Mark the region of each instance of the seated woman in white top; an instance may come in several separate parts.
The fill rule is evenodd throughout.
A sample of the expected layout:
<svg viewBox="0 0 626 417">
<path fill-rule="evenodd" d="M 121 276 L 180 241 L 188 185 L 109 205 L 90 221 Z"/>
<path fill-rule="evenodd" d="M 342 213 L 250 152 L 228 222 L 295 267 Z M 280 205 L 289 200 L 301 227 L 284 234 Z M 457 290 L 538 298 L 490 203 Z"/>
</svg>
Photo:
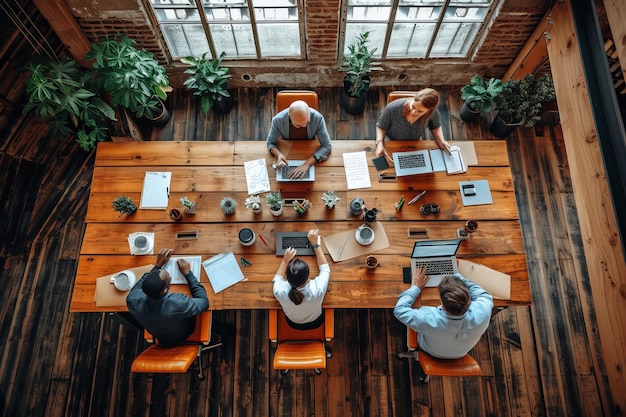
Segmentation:
<svg viewBox="0 0 626 417">
<path fill-rule="evenodd" d="M 322 304 L 328 285 L 330 274 L 330 269 L 325 256 L 320 246 L 320 239 L 318 229 L 308 231 L 308 238 L 315 252 L 319 269 L 319 275 L 314 279 L 309 279 L 309 267 L 307 263 L 295 257 L 297 253 L 294 248 L 288 248 L 285 252 L 283 259 L 273 279 L 273 289 L 274 295 L 281 305 L 290 326 L 301 330 L 318 328 L 324 321 Z"/>
</svg>

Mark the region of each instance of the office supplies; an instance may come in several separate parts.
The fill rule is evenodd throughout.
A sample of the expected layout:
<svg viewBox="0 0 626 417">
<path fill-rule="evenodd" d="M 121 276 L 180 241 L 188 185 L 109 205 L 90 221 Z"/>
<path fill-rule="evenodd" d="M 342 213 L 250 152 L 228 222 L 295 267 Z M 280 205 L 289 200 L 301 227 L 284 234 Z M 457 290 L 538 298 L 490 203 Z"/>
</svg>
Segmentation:
<svg viewBox="0 0 626 417">
<path fill-rule="evenodd" d="M 390 167 L 386 157 L 384 155 L 380 156 L 379 156 L 372 159 L 372 162 L 376 169 L 379 171 Z"/>
<path fill-rule="evenodd" d="M 260 233 L 259 235 L 258 235 L 260 239 L 263 243 L 264 245 L 269 247 L 269 246 L 264 238 Z"/>
<path fill-rule="evenodd" d="M 197 279 L 200 280 L 200 265 L 202 260 L 200 256 L 187 256 L 183 257 L 171 257 L 162 269 L 166 270 L 169 274 L 171 278 L 170 284 L 187 284 L 187 281 L 183 275 L 180 271 L 177 264 L 177 259 L 184 259 L 189 262 L 191 266 L 191 270 Z"/>
<path fill-rule="evenodd" d="M 401 210 L 403 206 L 405 201 L 405 197 L 403 196 L 402 196 L 399 202 L 395 203 L 396 210 L 399 211 Z"/>
<path fill-rule="evenodd" d="M 253 264 L 246 259 L 242 257 L 240 257 L 240 262 L 243 267 L 249 266 L 253 266 L 251 265 Z"/>
<path fill-rule="evenodd" d="M 449 240 L 430 240 L 416 241 L 411 256 L 411 269 L 414 273 L 417 267 L 425 266 L 427 268 L 426 273 L 430 278 L 426 285 L 428 287 L 436 287 L 444 276 L 453 274 L 458 272 L 456 258 L 456 254 L 462 240 L 458 239 L 451 239 Z"/>
<path fill-rule="evenodd" d="M 420 174 L 433 172 L 432 164 L 428 150 L 416 150 L 418 151 L 398 152 L 392 153 L 395 168 L 396 176 L 403 176 Z"/>
<path fill-rule="evenodd" d="M 208 277 L 214 292 L 217 293 L 241 281 L 245 280 L 243 273 L 231 251 L 226 253 L 218 254 L 206 260 L 202 261 L 202 265 Z"/>
<path fill-rule="evenodd" d="M 421 199 L 426 193 L 426 189 L 418 194 L 412 199 L 408 202 L 408 205 L 411 205 L 415 203 Z"/>
<path fill-rule="evenodd" d="M 289 247 L 296 249 L 298 255 L 314 255 L 314 251 L 308 239 L 308 232 L 277 232 L 276 237 L 276 255 L 282 256 Z"/>
<path fill-rule="evenodd" d="M 447 172 L 449 174 L 454 174 L 463 173 L 467 171 L 467 167 L 464 161 L 462 156 L 461 149 L 457 146 L 450 146 L 450 153 L 443 153 L 443 159 L 445 163 Z"/>
<path fill-rule="evenodd" d="M 270 191 L 270 183 L 266 163 L 265 158 L 244 162 L 244 167 L 245 171 L 248 194 L 253 195 Z"/>
<path fill-rule="evenodd" d="M 464 181 L 459 183 L 461 195 L 464 206 L 492 204 L 493 202 L 488 180 L 477 180 L 473 181 Z"/>
<path fill-rule="evenodd" d="M 302 160 L 289 160 L 287 166 L 278 167 L 276 170 L 276 181 L 281 182 L 313 181 L 315 181 L 315 166 L 311 165 L 305 174 L 304 177 L 295 179 L 288 177 L 289 173 L 296 169 L 306 161 Z"/>
<path fill-rule="evenodd" d="M 462 276 L 479 285 L 491 294 L 494 298 L 510 300 L 511 296 L 511 276 L 488 267 L 484 265 L 473 262 L 463 259 L 458 259 L 458 269 Z"/>
<path fill-rule="evenodd" d="M 172 172 L 151 172 L 149 171 L 145 173 L 140 203 L 140 209 L 152 209 L 163 210 L 167 209 L 168 204 L 171 176 Z"/>
</svg>

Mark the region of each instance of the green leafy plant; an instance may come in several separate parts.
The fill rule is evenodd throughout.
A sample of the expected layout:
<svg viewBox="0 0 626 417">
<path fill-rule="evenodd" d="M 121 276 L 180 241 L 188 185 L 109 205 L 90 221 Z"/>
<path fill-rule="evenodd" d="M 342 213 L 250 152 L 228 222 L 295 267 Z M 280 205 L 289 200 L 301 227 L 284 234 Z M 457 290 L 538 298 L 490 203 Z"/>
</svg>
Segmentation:
<svg viewBox="0 0 626 417">
<path fill-rule="evenodd" d="M 261 209 L 260 195 L 252 195 L 248 197 L 247 197 L 245 201 L 245 207 L 253 210 L 257 210 Z"/>
<path fill-rule="evenodd" d="M 369 75 L 372 70 L 381 70 L 382 68 L 378 67 L 379 63 L 372 62 L 372 56 L 378 48 L 368 49 L 369 36 L 370 32 L 365 32 L 359 35 L 353 44 L 348 45 L 348 53 L 343 54 L 343 63 L 339 69 L 346 72 L 344 79 L 350 84 L 349 90 L 345 92 L 350 96 L 358 97 L 367 92 L 370 84 Z"/>
<path fill-rule="evenodd" d="M 270 192 L 266 194 L 265 201 L 266 199 L 266 205 L 269 206 L 272 211 L 277 211 L 281 209 L 282 207 L 283 202 L 281 193 L 278 191 L 270 191 Z"/>
<path fill-rule="evenodd" d="M 120 105 L 128 109 L 138 117 L 144 117 L 153 118 L 163 112 L 162 101 L 166 99 L 166 92 L 170 90 L 168 78 L 164 67 L 154 58 L 154 54 L 145 50 L 139 50 L 134 46 L 137 42 L 122 34 L 118 40 L 113 37 L 102 38 L 98 43 L 91 43 L 91 49 L 86 55 L 86 59 L 94 60 L 93 67 L 97 84 L 110 94 L 113 105 Z"/>
<path fill-rule="evenodd" d="M 321 198 L 327 208 L 332 209 L 340 198 L 336 196 L 334 190 L 327 190 L 329 191 L 325 191 L 322 195 Z"/>
<path fill-rule="evenodd" d="M 236 202 L 233 198 L 229 197 L 224 197 L 220 202 L 220 207 L 223 211 L 225 214 L 230 215 L 236 212 Z"/>
<path fill-rule="evenodd" d="M 206 114 L 212 107 L 216 101 L 220 101 L 225 97 L 230 97 L 230 93 L 226 90 L 227 81 L 231 76 L 228 72 L 228 68 L 221 66 L 221 61 L 225 55 L 223 52 L 218 58 L 211 60 L 206 60 L 206 53 L 198 58 L 191 56 L 183 57 L 180 62 L 193 66 L 183 72 L 190 75 L 183 83 L 193 94 L 200 97 L 202 110 Z"/>
<path fill-rule="evenodd" d="M 74 59 L 66 58 L 60 60 L 38 57 L 34 57 L 24 70 L 31 73 L 26 86 L 28 101 L 24 107 L 23 112 L 35 111 L 39 118 L 49 125 L 49 136 L 53 138 L 74 136 L 81 149 L 88 151 L 95 148 L 97 142 L 104 141 L 109 135 L 108 129 L 110 121 L 116 120 L 114 111 L 97 93 L 89 72 L 79 67 Z"/>
<path fill-rule="evenodd" d="M 301 215 L 305 213 L 311 206 L 311 202 L 307 199 L 303 199 L 305 200 L 297 201 L 299 200 L 294 200 L 293 206 L 297 213 Z"/>
<path fill-rule="evenodd" d="M 113 201 L 112 205 L 115 211 L 120 213 L 119 217 L 125 214 L 130 215 L 136 212 L 137 207 L 132 200 L 124 195 L 120 195 Z"/>
<path fill-rule="evenodd" d="M 533 74 L 529 74 L 520 80 L 508 80 L 504 83 L 502 93 L 494 99 L 495 107 L 500 117 L 507 123 L 512 123 L 524 120 L 524 127 L 533 127 L 541 118 L 540 114 L 543 108 L 544 103 L 552 100 L 556 97 L 552 78 L 550 74 L 545 74 L 537 79 Z"/>
<path fill-rule="evenodd" d="M 466 101 L 466 103 L 469 109 L 475 112 L 489 112 L 492 108 L 494 99 L 503 91 L 503 80 L 492 78 L 488 82 L 479 75 L 474 75 L 471 79 L 469 84 L 466 85 L 461 88 L 461 98 Z"/>
</svg>

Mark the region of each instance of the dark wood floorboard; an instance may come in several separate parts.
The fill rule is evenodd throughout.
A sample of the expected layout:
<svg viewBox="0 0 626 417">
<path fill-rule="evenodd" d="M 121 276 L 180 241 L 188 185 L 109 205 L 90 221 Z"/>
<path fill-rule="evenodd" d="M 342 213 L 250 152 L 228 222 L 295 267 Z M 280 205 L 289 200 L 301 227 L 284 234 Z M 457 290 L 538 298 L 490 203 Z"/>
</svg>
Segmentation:
<svg viewBox="0 0 626 417">
<path fill-rule="evenodd" d="M 405 348 L 405 329 L 388 310 L 336 310 L 336 336 L 331 345 L 333 354 L 323 375 L 298 370 L 282 376 L 271 368 L 273 347 L 267 338 L 267 311 L 221 311 L 214 314 L 213 339 L 224 345 L 207 356 L 207 380 L 197 381 L 194 375 L 130 374 L 130 362 L 145 346 L 140 330 L 125 325 L 118 316 L 105 314 L 69 314 L 68 307 L 84 225 L 94 154 L 81 152 L 73 142 L 46 140 L 44 127 L 23 115 L 5 138 L 0 138 L 0 197 L 4 219 L 0 226 L 0 320 L 0 415 L 9 417 L 50 416 L 356 416 L 608 416 L 611 404 L 599 342 L 571 182 L 560 128 L 521 129 L 508 139 L 509 150 L 532 287 L 533 306 L 504 309 L 494 316 L 490 328 L 473 351 L 485 372 L 482 378 L 432 378 L 429 385 L 419 385 L 416 365 L 394 355 Z M 246 88 L 232 91 L 236 106 L 225 118 L 200 112 L 197 100 L 184 91 L 175 91 L 169 99 L 173 119 L 167 126 L 157 129 L 141 126 L 148 141 L 265 140 L 275 108 L 276 88 Z M 374 139 L 375 121 L 392 86 L 370 90 L 366 111 L 360 116 L 349 115 L 340 108 L 338 88 L 319 88 L 320 108 L 332 137 L 338 140 Z M 458 113 L 462 103 L 457 87 L 441 87 L 444 132 L 449 139 L 464 140 L 492 139 L 487 115 L 471 125 L 461 122 Z"/>
</svg>

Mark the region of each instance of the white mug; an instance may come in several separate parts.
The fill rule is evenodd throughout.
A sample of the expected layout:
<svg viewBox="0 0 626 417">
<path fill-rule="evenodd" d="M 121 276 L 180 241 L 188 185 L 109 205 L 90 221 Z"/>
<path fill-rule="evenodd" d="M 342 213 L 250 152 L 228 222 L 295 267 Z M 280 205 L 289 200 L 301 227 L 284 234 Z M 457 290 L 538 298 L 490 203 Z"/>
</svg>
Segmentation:
<svg viewBox="0 0 626 417">
<path fill-rule="evenodd" d="M 134 285 L 136 281 L 135 275 L 132 271 L 126 270 L 113 275 L 110 280 L 111 283 L 114 284 L 115 288 L 120 291 L 127 291 L 131 289 Z"/>
</svg>

